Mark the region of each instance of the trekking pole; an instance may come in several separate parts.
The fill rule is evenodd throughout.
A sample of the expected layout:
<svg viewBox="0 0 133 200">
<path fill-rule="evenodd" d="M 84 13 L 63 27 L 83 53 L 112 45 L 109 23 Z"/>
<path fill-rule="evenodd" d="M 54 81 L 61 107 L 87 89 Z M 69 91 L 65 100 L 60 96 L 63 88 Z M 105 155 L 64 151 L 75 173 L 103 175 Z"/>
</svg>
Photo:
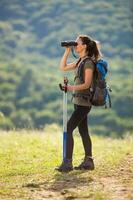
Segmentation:
<svg viewBox="0 0 133 200">
<path fill-rule="evenodd" d="M 60 83 L 59 85 L 61 90 L 63 90 L 63 161 L 66 157 L 66 153 L 67 143 L 67 87 L 68 81 L 67 77 L 64 77 L 64 89 Z"/>
</svg>

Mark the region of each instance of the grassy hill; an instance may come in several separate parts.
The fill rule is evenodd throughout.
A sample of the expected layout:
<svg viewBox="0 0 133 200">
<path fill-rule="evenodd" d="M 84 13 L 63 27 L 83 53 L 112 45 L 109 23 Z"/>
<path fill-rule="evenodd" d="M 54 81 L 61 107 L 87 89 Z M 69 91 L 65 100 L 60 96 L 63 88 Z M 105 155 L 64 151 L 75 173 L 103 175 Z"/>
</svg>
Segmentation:
<svg viewBox="0 0 133 200">
<path fill-rule="evenodd" d="M 133 45 L 132 38 L 133 34 L 132 25 L 132 12 L 133 6 L 132 1 L 117 0 L 108 1 L 102 0 L 96 1 L 76 0 L 68 1 L 52 0 L 48 1 L 40 0 L 37 1 L 33 0 L 14 0 L 10 1 L 6 0 L 1 0 L 0 3 L 0 88 L 0 129 L 25 128 L 42 128 L 47 124 L 56 123 L 61 125 L 62 121 L 62 95 L 58 87 L 58 83 L 62 82 L 63 76 L 67 75 L 71 83 L 73 83 L 73 73 L 62 74 L 58 68 L 60 59 L 63 53 L 64 49 L 60 47 L 60 42 L 63 40 L 75 39 L 78 35 L 82 33 L 90 35 L 101 42 L 102 46 L 102 51 L 105 57 L 109 62 L 109 72 L 108 81 L 112 88 L 112 110 L 97 109 L 93 109 L 90 119 L 91 128 L 92 132 L 107 135 L 122 135 L 126 132 L 130 133 L 133 129 L 132 120 L 133 114 L 132 103 L 133 99 L 132 78 L 133 75 L 132 70 L 132 52 Z M 70 100 L 72 95 L 69 95 L 69 115 L 73 108 Z M 69 61 L 74 60 L 71 56 Z"/>
<path fill-rule="evenodd" d="M 122 139 L 116 139 L 106 138 L 94 135 L 92 138 L 93 142 L 93 148 L 95 165 L 96 167 L 94 171 L 73 171 L 69 173 L 60 173 L 54 170 L 55 167 L 60 164 L 62 155 L 62 135 L 60 130 L 55 126 L 51 127 L 47 127 L 44 132 L 34 131 L 25 131 L 27 130 L 19 131 L 1 132 L 0 137 L 0 200 L 10 200 L 21 199 L 25 200 L 29 199 L 33 200 L 46 199 L 51 199 L 66 200 L 70 199 L 107 200 L 131 200 L 133 192 L 133 183 L 132 179 L 133 169 L 133 156 L 132 152 L 133 146 L 133 137 L 126 137 Z M 79 164 L 84 156 L 81 140 L 75 132 L 75 144 L 73 161 L 75 165 Z"/>
</svg>

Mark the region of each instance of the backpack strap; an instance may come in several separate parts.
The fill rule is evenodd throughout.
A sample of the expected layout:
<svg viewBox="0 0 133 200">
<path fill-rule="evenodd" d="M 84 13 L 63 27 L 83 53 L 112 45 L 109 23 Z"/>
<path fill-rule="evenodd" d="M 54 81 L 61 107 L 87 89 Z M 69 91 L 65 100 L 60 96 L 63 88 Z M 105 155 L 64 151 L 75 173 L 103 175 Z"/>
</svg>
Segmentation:
<svg viewBox="0 0 133 200">
<path fill-rule="evenodd" d="M 95 66 L 94 60 L 93 62 L 92 59 L 89 57 L 86 58 L 82 61 L 78 67 L 78 71 L 77 74 L 79 74 L 75 77 L 74 81 L 78 76 L 81 82 L 84 82 L 83 72 L 84 68 L 84 65 L 87 60 L 90 60 L 94 63 Z M 79 62 L 78 61 L 78 63 L 79 63 Z"/>
<path fill-rule="evenodd" d="M 76 64 L 77 67 L 79 63 L 80 63 L 81 59 L 82 58 L 79 58 Z M 74 83 L 77 77 L 78 79 L 78 75 L 74 77 Z"/>
</svg>

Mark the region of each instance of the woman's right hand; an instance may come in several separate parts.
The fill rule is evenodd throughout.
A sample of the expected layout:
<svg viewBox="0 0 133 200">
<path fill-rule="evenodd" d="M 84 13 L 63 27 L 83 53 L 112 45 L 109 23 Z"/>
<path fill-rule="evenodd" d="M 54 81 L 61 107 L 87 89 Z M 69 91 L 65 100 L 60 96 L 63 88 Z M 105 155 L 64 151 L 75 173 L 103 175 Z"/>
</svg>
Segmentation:
<svg viewBox="0 0 133 200">
<path fill-rule="evenodd" d="M 71 51 L 71 47 L 65 47 L 65 51 L 63 56 L 60 62 L 60 68 L 62 71 L 66 71 L 73 70 L 76 66 L 77 61 L 73 62 L 74 63 L 67 64 L 67 59 Z"/>
<path fill-rule="evenodd" d="M 68 56 L 69 55 L 71 51 L 71 47 L 67 47 L 65 48 L 65 52 Z"/>
</svg>

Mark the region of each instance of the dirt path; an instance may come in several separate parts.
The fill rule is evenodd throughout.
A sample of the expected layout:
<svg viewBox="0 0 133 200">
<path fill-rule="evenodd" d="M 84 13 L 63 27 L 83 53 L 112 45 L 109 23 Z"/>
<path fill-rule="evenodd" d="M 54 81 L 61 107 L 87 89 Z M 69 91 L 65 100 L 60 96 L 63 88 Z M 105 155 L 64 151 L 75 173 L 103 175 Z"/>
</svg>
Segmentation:
<svg viewBox="0 0 133 200">
<path fill-rule="evenodd" d="M 56 181 L 51 182 L 51 184 L 43 184 L 38 187 L 34 192 L 34 197 L 33 195 L 31 199 L 40 200 L 69 200 L 73 199 L 78 200 L 92 200 L 96 199 L 95 197 L 95 193 L 97 193 L 97 188 L 99 188 L 100 194 L 103 194 L 103 197 L 98 199 L 115 200 L 132 200 L 133 198 L 133 154 L 129 154 L 131 155 L 127 155 L 125 159 L 121 162 L 118 168 L 110 176 L 105 174 L 105 176 L 100 178 L 93 178 L 93 176 L 90 176 L 90 179 L 85 180 L 84 177 L 83 178 L 81 174 L 64 175 L 61 180 L 61 178 L 56 177 Z M 104 194 L 107 194 L 105 198 Z"/>
<path fill-rule="evenodd" d="M 113 176 L 109 177 L 107 177 L 101 178 L 101 182 L 103 185 L 105 190 L 110 192 L 112 194 L 111 196 L 111 200 L 132 200 L 133 198 L 133 154 L 131 154 L 127 156 L 121 163 L 119 167 L 115 172 Z"/>
</svg>

